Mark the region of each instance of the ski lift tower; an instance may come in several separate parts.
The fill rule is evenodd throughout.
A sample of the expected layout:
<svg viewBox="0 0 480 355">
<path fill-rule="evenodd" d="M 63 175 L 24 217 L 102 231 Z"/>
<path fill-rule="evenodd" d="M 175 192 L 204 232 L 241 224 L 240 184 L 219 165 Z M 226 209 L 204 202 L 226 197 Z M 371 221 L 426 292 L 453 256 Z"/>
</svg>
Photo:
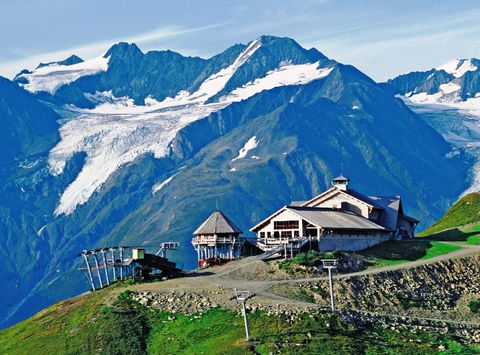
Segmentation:
<svg viewBox="0 0 480 355">
<path fill-rule="evenodd" d="M 327 269 L 328 269 L 329 277 L 330 294 L 331 302 L 331 311 L 333 312 L 335 311 L 334 300 L 333 289 L 332 270 L 333 269 L 337 267 L 337 259 L 322 259 L 323 267 Z"/>
<path fill-rule="evenodd" d="M 177 242 L 165 242 L 160 244 L 160 248 L 156 254 L 156 256 L 160 256 L 161 257 L 166 258 L 166 251 L 169 250 L 177 250 L 179 246 L 179 243 Z"/>
</svg>

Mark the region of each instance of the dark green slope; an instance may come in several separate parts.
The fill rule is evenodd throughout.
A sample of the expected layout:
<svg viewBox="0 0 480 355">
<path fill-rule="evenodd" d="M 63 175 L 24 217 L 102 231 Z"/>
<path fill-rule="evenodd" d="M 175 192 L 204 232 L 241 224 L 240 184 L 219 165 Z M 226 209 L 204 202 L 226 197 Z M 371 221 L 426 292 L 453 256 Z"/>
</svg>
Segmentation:
<svg viewBox="0 0 480 355">
<path fill-rule="evenodd" d="M 480 192 L 474 192 L 464 196 L 449 209 L 446 212 L 441 218 L 427 229 L 421 233 L 421 236 L 437 236 L 436 234 L 443 231 L 463 227 L 467 225 L 475 225 L 480 223 Z M 447 232 L 445 236 L 447 236 Z"/>
</svg>

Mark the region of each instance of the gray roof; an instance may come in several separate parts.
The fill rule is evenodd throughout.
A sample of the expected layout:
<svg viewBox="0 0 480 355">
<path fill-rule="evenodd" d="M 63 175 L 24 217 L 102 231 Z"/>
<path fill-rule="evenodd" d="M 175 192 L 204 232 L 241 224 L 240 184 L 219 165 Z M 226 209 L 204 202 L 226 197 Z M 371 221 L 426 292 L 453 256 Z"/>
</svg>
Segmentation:
<svg viewBox="0 0 480 355">
<path fill-rule="evenodd" d="M 384 206 L 378 203 L 376 199 L 379 197 L 369 197 L 353 189 L 349 189 L 345 192 L 353 197 L 366 203 L 369 204 L 375 208 L 382 209 L 384 208 Z"/>
<path fill-rule="evenodd" d="M 334 181 L 344 181 L 348 182 L 351 180 L 347 178 L 341 174 L 341 175 L 331 180 Z"/>
<path fill-rule="evenodd" d="M 290 205 L 288 206 L 292 206 L 299 207 L 308 202 L 309 201 L 291 201 Z"/>
<path fill-rule="evenodd" d="M 370 196 L 369 198 L 375 202 L 376 204 L 381 206 L 384 210 L 381 223 L 387 228 L 391 230 L 395 230 L 397 225 L 397 221 L 401 202 L 400 196 Z"/>
<path fill-rule="evenodd" d="M 386 230 L 383 227 L 363 217 L 347 211 L 339 210 L 335 210 L 324 208 L 319 208 L 287 206 L 287 208 L 309 222 L 319 227 L 335 229 L 354 229 L 377 230 Z"/>
<path fill-rule="evenodd" d="M 209 218 L 198 227 L 193 234 L 195 235 L 208 234 L 237 234 L 243 233 L 233 222 L 220 211 L 217 210 L 211 214 Z"/>
</svg>

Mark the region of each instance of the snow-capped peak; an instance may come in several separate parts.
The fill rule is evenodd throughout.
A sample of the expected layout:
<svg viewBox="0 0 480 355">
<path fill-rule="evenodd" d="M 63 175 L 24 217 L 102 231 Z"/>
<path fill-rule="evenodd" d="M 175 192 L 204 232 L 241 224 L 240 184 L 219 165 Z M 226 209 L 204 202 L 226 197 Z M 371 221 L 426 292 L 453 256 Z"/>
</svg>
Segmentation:
<svg viewBox="0 0 480 355">
<path fill-rule="evenodd" d="M 55 211 L 55 215 L 72 213 L 78 205 L 86 203 L 92 195 L 108 178 L 119 167 L 147 153 L 152 153 L 157 158 L 166 156 L 169 152 L 169 145 L 179 130 L 187 125 L 222 109 L 235 102 L 245 100 L 262 91 L 289 85 L 302 85 L 328 76 L 333 68 L 319 68 L 319 62 L 295 65 L 287 63 L 246 84 L 231 91 L 213 102 L 207 101 L 223 90 L 230 79 L 241 66 L 245 64 L 262 44 L 261 39 L 257 39 L 244 49 L 232 64 L 207 78 L 194 93 L 183 91 L 160 102 L 153 99 L 148 99 L 148 105 L 136 106 L 131 98 L 116 98 L 110 93 L 97 93 L 88 98 L 101 104 L 91 110 L 74 108 L 78 116 L 64 124 L 60 129 L 61 141 L 50 151 L 49 162 L 53 174 L 61 174 L 67 161 L 77 152 L 85 152 L 87 156 L 83 169 L 72 183 L 65 190 Z M 103 94 L 106 100 L 100 99 Z"/>
<path fill-rule="evenodd" d="M 471 71 L 475 71 L 479 68 L 472 63 L 471 59 L 457 59 L 450 61 L 434 69 L 438 70 L 443 70 L 448 73 L 453 75 L 457 78 L 459 78 L 463 76 L 466 72 Z"/>
<path fill-rule="evenodd" d="M 108 64 L 109 58 L 99 57 L 90 60 L 70 65 L 63 65 L 56 63 L 54 63 L 42 66 L 29 73 L 25 73 L 18 76 L 17 79 L 22 78 L 26 80 L 26 83 L 19 82 L 25 89 L 33 93 L 44 91 L 48 92 L 53 95 L 61 86 L 68 84 L 84 76 L 93 75 L 108 69 Z"/>
</svg>

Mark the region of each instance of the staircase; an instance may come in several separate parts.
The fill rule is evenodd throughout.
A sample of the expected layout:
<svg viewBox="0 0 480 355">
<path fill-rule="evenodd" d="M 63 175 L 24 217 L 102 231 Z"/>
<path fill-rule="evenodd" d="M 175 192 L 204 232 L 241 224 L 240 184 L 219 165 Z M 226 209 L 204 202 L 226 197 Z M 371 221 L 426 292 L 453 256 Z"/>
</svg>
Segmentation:
<svg viewBox="0 0 480 355">
<path fill-rule="evenodd" d="M 258 259 L 263 261 L 277 253 L 284 254 L 285 248 L 285 244 L 281 244 L 265 251 L 264 253 L 257 256 Z M 305 238 L 301 238 L 297 239 L 293 239 L 286 245 L 287 247 L 287 253 L 291 251 L 292 245 L 293 243 L 293 251 L 299 253 L 302 247 L 306 245 L 307 242 L 308 244 L 309 239 Z"/>
</svg>

